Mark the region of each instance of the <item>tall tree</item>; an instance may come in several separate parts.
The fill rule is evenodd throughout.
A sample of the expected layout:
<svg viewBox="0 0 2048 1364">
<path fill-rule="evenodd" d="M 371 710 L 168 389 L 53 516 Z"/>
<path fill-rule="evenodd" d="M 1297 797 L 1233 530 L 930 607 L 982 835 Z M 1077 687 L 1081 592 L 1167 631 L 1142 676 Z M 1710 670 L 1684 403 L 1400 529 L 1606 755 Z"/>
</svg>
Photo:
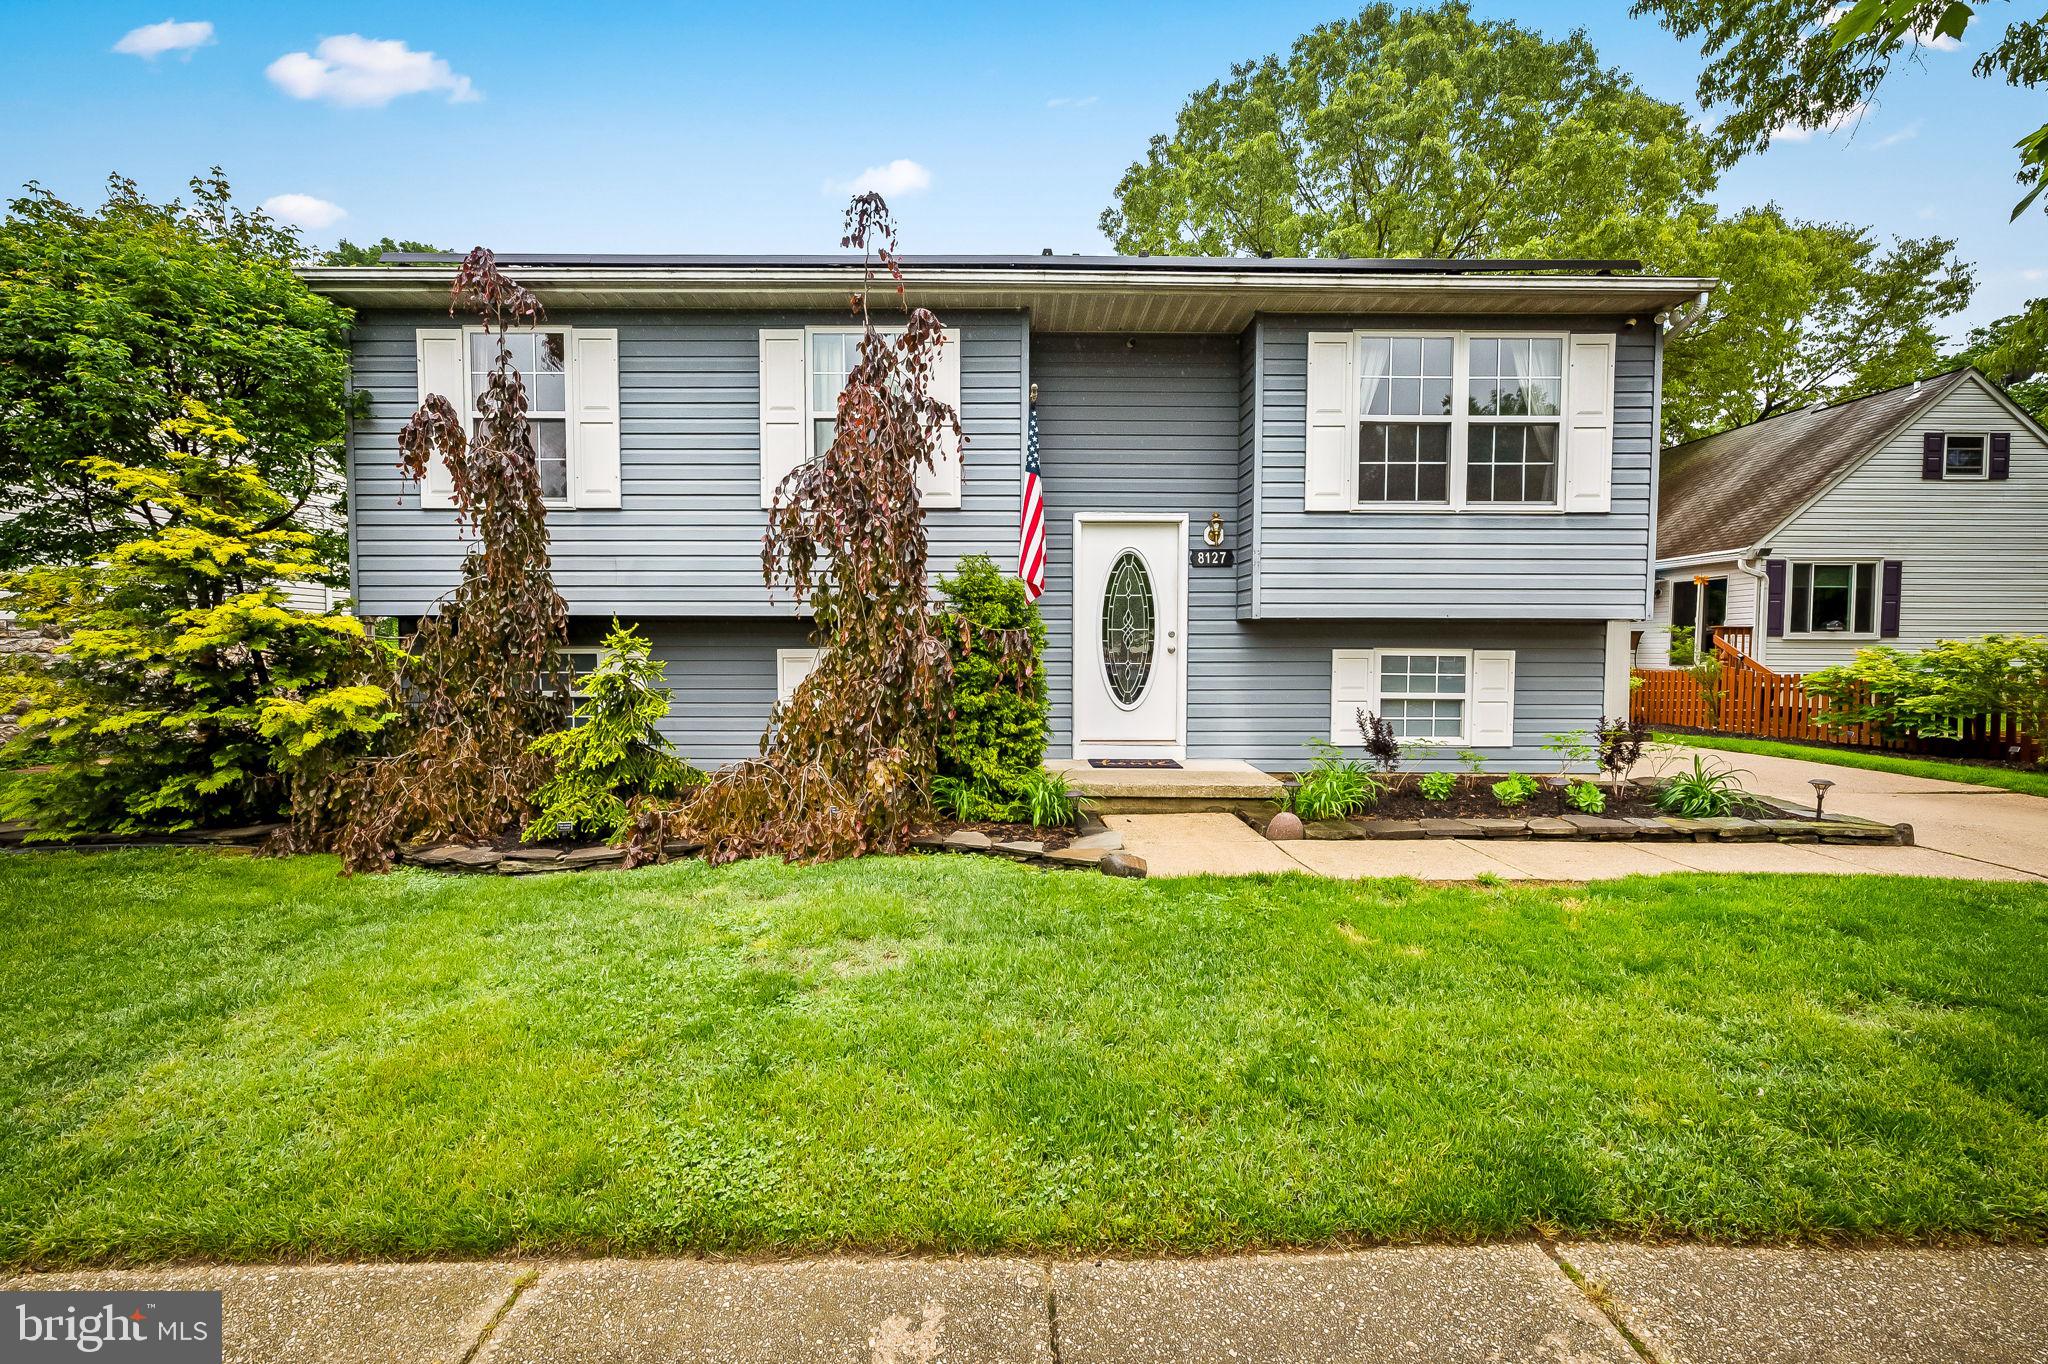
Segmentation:
<svg viewBox="0 0 2048 1364">
<path fill-rule="evenodd" d="M 1973 22 L 1988 22 L 1993 0 L 1721 0 L 1636 0 L 1631 13 L 1656 16 L 1680 38 L 1699 39 L 1709 59 L 1696 88 L 1702 107 L 1727 111 L 1719 130 L 1735 152 L 1762 150 L 1782 127 L 1821 128 L 1858 116 L 1903 56 L 1914 60 L 1939 41 L 1959 39 Z M 2048 81 L 2048 15 L 2011 19 L 1996 42 L 1983 49 L 1971 68 L 1978 78 L 2002 78 L 2010 85 L 2031 89 Z M 2017 182 L 2029 188 L 2011 214 L 2016 219 L 2040 196 L 2048 163 L 2048 123 L 2019 138 Z"/>
<path fill-rule="evenodd" d="M 89 561 L 128 537 L 130 508 L 90 473 L 85 462 L 93 457 L 138 469 L 167 469 L 172 455 L 199 453 L 176 423 L 197 400 L 242 437 L 222 458 L 255 472 L 285 499 L 279 524 L 289 521 L 316 491 L 338 484 L 346 425 L 346 311 L 310 292 L 290 271 L 304 253 L 297 234 L 258 211 L 240 211 L 217 169 L 190 182 L 190 200 L 152 204 L 131 181 L 114 176 L 104 205 L 87 213 L 31 183 L 0 222 L 0 567 Z M 323 548 L 337 570 L 341 546 L 330 538 Z"/>
<path fill-rule="evenodd" d="M 443 249 L 426 243 L 408 240 L 395 240 L 387 235 L 375 242 L 359 245 L 346 238 L 340 239 L 334 248 L 324 253 L 319 260 L 322 265 L 337 266 L 378 265 L 386 252 L 427 253 L 440 253 Z"/>
<path fill-rule="evenodd" d="M 1397 12 L 1390 4 L 1370 4 L 1354 18 L 1321 25 L 1295 42 L 1286 58 L 1270 56 L 1234 67 L 1230 78 L 1197 91 L 1181 109 L 1172 135 L 1153 138 L 1147 157 L 1128 168 L 1100 225 L 1121 251 L 1159 254 L 1396 257 L 1635 254 L 1643 227 L 1698 199 L 1714 184 L 1717 149 L 1678 106 L 1649 97 L 1618 71 L 1604 68 L 1582 31 L 1553 42 L 1510 21 L 1475 21 L 1467 5 L 1453 2 L 1434 9 Z"/>
<path fill-rule="evenodd" d="M 2048 298 L 2031 300 L 2021 312 L 2004 316 L 1971 331 L 1958 358 L 2004 386 L 2011 398 L 2037 419 L 2048 423 Z"/>
<path fill-rule="evenodd" d="M 1664 418 L 1666 439 L 1677 443 L 1823 400 L 1841 401 L 1911 380 L 1938 368 L 1942 344 L 1934 323 L 1967 305 L 1973 284 L 1972 270 L 1953 255 L 1954 242 L 1940 238 L 1902 239 L 1885 248 L 1866 230 L 1843 224 L 1801 222 L 1768 205 L 1718 220 L 1686 219 L 1667 225 L 1654 252 L 1665 269 L 1717 277 L 1705 314 L 1670 343 L 1666 365 Z"/>
</svg>

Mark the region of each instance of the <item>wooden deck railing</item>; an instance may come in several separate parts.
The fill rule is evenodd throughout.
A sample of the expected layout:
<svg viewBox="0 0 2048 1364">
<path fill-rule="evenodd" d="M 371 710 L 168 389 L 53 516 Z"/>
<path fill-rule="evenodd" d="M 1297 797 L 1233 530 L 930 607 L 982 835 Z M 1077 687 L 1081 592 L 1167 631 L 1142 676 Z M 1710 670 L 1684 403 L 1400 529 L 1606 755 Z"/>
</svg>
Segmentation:
<svg viewBox="0 0 2048 1364">
<path fill-rule="evenodd" d="M 1637 669 L 1635 675 L 1643 680 L 1632 690 L 1631 715 L 1654 726 L 1784 740 L 1819 742 L 1904 752 L 2006 759 L 2016 746 L 2024 759 L 2038 755 L 2040 736 L 2024 735 L 2013 717 L 1996 714 L 1958 725 L 1948 736 L 1886 737 L 1867 725 L 1825 725 L 1818 719 L 1832 704 L 1805 691 L 1802 674 L 1775 674 L 1745 656 L 1732 666 L 1726 649 L 1716 642 L 1724 664 L 1710 691 L 1688 671 L 1676 669 Z"/>
</svg>

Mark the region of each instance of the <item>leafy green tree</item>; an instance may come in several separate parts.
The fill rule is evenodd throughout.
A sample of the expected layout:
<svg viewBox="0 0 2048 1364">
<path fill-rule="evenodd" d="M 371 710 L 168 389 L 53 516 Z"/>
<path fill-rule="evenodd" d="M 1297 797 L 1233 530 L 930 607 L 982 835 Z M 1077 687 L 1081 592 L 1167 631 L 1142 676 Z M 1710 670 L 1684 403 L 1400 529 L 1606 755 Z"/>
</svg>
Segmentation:
<svg viewBox="0 0 2048 1364">
<path fill-rule="evenodd" d="M 1653 249 L 1664 269 L 1719 278 L 1703 316 L 1670 342 L 1665 364 L 1665 438 L 1676 443 L 1818 402 L 1844 400 L 1909 381 L 1939 368 L 1942 343 L 1934 323 L 1967 305 L 1974 281 L 1972 270 L 1954 256 L 1954 242 L 1939 238 L 1901 239 L 1883 248 L 1868 231 L 1847 225 L 1789 220 L 1773 205 L 1716 220 L 1697 216 L 1667 225 Z"/>
<path fill-rule="evenodd" d="M 286 499 L 273 513 L 277 526 L 287 525 L 316 491 L 338 486 L 346 426 L 346 311 L 308 291 L 289 268 L 303 253 L 297 235 L 262 213 L 237 210 L 218 169 L 191 182 L 191 202 L 150 203 L 130 180 L 114 177 L 103 207 L 87 213 L 31 183 L 0 222 L 0 569 L 38 563 L 87 563 L 128 538 L 127 504 L 87 463 L 95 459 L 139 470 L 167 470 L 197 452 L 173 425 L 196 400 L 239 433 L 239 443 L 209 455 L 253 472 Z M 324 560 L 339 573 L 344 555 L 338 535 L 317 545 Z"/>
<path fill-rule="evenodd" d="M 2003 386 L 2013 400 L 2037 419 L 2048 423 L 2048 299 L 2034 299 L 2021 312 L 2002 317 L 1971 331 L 1959 358 Z"/>
<path fill-rule="evenodd" d="M 1718 130 L 1735 152 L 1762 150 L 1782 127 L 1821 128 L 1858 117 L 1902 56 L 1918 57 L 1921 48 L 1943 39 L 1960 39 L 1973 20 L 1991 21 L 1992 0 L 1711 0 L 1635 0 L 1633 15 L 1655 15 L 1680 38 L 1700 39 L 1708 60 L 1696 88 L 1702 107 L 1728 110 Z M 1978 78 L 2002 77 L 2009 85 L 2031 89 L 2048 80 L 2048 15 L 2010 20 L 1997 42 L 1983 49 L 1971 68 Z M 2048 123 L 2020 138 L 2018 182 L 2030 188 L 2011 213 L 2016 220 L 2040 195 L 2048 165 Z"/>
<path fill-rule="evenodd" d="M 1718 148 L 1694 129 L 1683 109 L 1648 96 L 1618 71 L 1604 68 L 1582 31 L 1554 42 L 1509 21 L 1475 21 L 1467 5 L 1455 3 L 1399 13 L 1390 4 L 1370 4 L 1354 18 L 1322 25 L 1297 40 L 1286 57 L 1270 56 L 1233 67 L 1231 78 L 1199 90 L 1182 106 L 1172 135 L 1153 138 L 1147 157 L 1128 168 L 1100 225 L 1121 251 L 1158 254 L 1392 257 L 1635 255 L 1644 227 L 1697 200 L 1714 184 Z"/>
<path fill-rule="evenodd" d="M 665 665 L 650 658 L 649 641 L 615 620 L 603 644 L 598 666 L 580 681 L 585 695 L 576 705 L 572 727 L 542 736 L 529 749 L 552 763 L 552 774 L 533 796 L 538 812 L 522 835 L 527 842 L 556 836 L 558 823 L 572 824 L 578 834 L 612 840 L 628 829 L 631 800 L 638 796 L 671 797 L 702 781 L 702 775 L 679 759 L 657 726 L 670 710 L 671 693 L 664 685 Z"/>
<path fill-rule="evenodd" d="M 64 639 L 47 665 L 21 667 L 5 676 L 6 700 L 22 712 L 17 733 L 0 750 L 0 816 L 32 825 L 38 837 L 159 832 L 276 819 L 302 772 L 366 748 L 393 716 L 378 657 L 354 617 L 304 614 L 285 605 L 283 587 L 322 575 L 310 535 L 281 524 L 284 501 L 238 453 L 244 440 L 231 424 L 194 398 L 165 425 L 163 455 L 146 469 L 88 455 L 83 469 L 129 538 L 91 565 L 42 566 L 14 572 L 0 586 L 0 608 L 18 624 Z"/>
<path fill-rule="evenodd" d="M 1830 701 L 1830 710 L 1822 717 L 1827 723 L 1872 725 L 1887 735 L 1942 735 L 1988 715 L 2012 715 L 2024 733 L 2037 737 L 2048 733 L 2048 635 L 1994 634 L 1970 640 L 1943 641 L 1913 654 L 1886 645 L 1859 649 L 1852 662 L 1807 675 L 1805 689 Z"/>
<path fill-rule="evenodd" d="M 438 253 L 444 249 L 426 243 L 408 240 L 400 241 L 386 236 L 373 243 L 358 245 L 345 238 L 340 239 L 335 247 L 322 255 L 320 263 L 329 266 L 379 265 L 385 252 Z"/>
<path fill-rule="evenodd" d="M 961 558 L 955 573 L 938 584 L 948 603 L 939 623 L 952 649 L 951 725 L 939 737 L 937 773 L 941 781 L 956 785 L 969 818 L 1008 819 L 1030 776 L 1042 767 L 1049 731 L 1049 692 L 1043 661 L 1047 637 L 1043 620 L 1018 577 L 1003 572 L 986 556 L 972 555 Z"/>
</svg>

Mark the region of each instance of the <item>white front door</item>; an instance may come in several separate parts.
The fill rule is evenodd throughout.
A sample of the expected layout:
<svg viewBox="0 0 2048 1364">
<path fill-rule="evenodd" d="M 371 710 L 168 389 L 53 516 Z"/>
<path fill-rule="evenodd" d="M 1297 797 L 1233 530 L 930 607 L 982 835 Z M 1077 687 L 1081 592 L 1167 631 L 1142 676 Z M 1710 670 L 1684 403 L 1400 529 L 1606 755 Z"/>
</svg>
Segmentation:
<svg viewBox="0 0 2048 1364">
<path fill-rule="evenodd" d="M 1186 518 L 1083 514 L 1076 518 L 1073 709 L 1075 757 L 1181 757 L 1185 747 L 1185 619 Z"/>
</svg>

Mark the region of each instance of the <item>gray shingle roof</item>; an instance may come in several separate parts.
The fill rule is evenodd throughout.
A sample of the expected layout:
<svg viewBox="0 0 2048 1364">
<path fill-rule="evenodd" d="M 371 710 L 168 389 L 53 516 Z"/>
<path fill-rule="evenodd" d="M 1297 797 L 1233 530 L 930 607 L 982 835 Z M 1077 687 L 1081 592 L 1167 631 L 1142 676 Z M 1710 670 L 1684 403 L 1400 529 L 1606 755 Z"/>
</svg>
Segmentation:
<svg viewBox="0 0 2048 1364">
<path fill-rule="evenodd" d="M 1797 410 L 1666 450 L 1660 464 L 1657 555 L 1660 560 L 1752 548 L 1841 474 L 1868 456 L 1893 432 L 1961 384 L 1971 370 L 1964 368 L 1826 408 Z"/>
</svg>

